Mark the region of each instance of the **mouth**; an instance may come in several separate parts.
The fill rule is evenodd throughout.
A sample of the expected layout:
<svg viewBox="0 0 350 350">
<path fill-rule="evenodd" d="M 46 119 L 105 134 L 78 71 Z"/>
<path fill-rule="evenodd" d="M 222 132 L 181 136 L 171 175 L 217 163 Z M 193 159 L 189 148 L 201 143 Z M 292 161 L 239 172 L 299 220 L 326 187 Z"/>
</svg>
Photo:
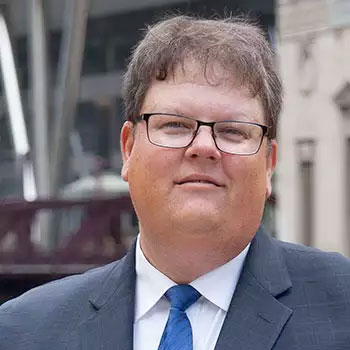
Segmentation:
<svg viewBox="0 0 350 350">
<path fill-rule="evenodd" d="M 199 177 L 188 177 L 175 182 L 176 185 L 195 184 L 212 185 L 216 187 L 222 187 L 222 186 L 219 182 L 214 179 L 206 177 L 207 178 Z"/>
</svg>

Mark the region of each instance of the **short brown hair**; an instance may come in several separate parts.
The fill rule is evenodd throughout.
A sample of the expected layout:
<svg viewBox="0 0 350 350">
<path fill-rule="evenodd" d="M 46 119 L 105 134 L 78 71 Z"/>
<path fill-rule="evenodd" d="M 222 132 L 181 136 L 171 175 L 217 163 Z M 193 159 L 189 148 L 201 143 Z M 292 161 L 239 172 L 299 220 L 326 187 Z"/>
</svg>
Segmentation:
<svg viewBox="0 0 350 350">
<path fill-rule="evenodd" d="M 214 65 L 219 65 L 227 75 L 226 79 L 235 79 L 235 83 L 247 88 L 253 96 L 258 96 L 262 104 L 266 123 L 270 127 L 268 135 L 271 139 L 276 137 L 277 122 L 282 103 L 282 86 L 275 65 L 273 52 L 261 29 L 257 26 L 241 18 L 211 19 L 204 19 L 187 16 L 175 16 L 161 21 L 147 28 L 144 37 L 134 49 L 124 77 L 122 89 L 126 116 L 128 120 L 135 122 L 135 118 L 140 112 L 146 93 L 154 79 L 165 80 L 180 64 L 184 69 L 184 64 L 189 58 L 202 67 L 205 78 L 207 70 Z"/>
</svg>

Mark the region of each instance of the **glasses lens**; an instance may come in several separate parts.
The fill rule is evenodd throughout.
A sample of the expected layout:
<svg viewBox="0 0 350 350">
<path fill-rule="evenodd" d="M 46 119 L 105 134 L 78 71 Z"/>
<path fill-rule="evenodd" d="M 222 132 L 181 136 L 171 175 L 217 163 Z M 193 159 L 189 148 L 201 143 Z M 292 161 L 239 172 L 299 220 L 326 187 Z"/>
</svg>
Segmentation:
<svg viewBox="0 0 350 350">
<path fill-rule="evenodd" d="M 262 139 L 263 133 L 262 128 L 258 125 L 240 122 L 217 122 L 214 127 L 214 132 L 216 143 L 219 149 L 225 152 L 229 153 L 246 155 L 252 154 L 258 151 Z"/>
<path fill-rule="evenodd" d="M 191 141 L 196 129 L 196 121 L 189 118 L 174 115 L 158 114 L 154 114 L 149 118 L 148 123 L 148 132 L 150 141 L 155 144 L 162 146 L 169 147 L 184 147 L 188 145 Z"/>
</svg>

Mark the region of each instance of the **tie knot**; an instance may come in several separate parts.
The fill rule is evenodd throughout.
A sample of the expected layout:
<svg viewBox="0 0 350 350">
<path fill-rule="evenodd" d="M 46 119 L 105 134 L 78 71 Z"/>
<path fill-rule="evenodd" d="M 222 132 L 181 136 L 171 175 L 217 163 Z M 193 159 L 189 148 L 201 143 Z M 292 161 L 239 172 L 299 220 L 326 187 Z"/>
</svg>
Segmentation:
<svg viewBox="0 0 350 350">
<path fill-rule="evenodd" d="M 165 294 L 166 298 L 168 299 L 170 303 L 172 308 L 175 308 L 180 310 L 184 312 L 190 306 L 197 301 L 200 296 L 200 294 L 196 289 L 189 285 L 185 284 L 181 285 L 177 285 L 170 288 L 168 290 Z"/>
</svg>

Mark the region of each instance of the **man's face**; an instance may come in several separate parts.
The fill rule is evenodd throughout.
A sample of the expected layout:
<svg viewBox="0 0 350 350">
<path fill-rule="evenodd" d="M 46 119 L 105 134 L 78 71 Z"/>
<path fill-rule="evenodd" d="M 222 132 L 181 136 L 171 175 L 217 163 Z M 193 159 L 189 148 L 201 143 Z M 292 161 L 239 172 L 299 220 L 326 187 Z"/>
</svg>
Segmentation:
<svg viewBox="0 0 350 350">
<path fill-rule="evenodd" d="M 237 246 L 245 246 L 253 237 L 261 221 L 265 201 L 271 190 L 271 177 L 276 161 L 276 144 L 273 140 L 271 150 L 267 150 L 267 141 L 265 137 L 258 154 L 248 156 L 233 155 L 220 152 L 216 147 L 209 127 L 202 125 L 192 144 L 186 148 L 178 149 L 164 148 L 151 144 L 147 137 L 146 121 L 140 121 L 133 132 L 131 122 L 126 122 L 123 127 L 121 138 L 124 163 L 122 173 L 123 179 L 129 182 L 130 193 L 139 219 L 141 235 L 147 235 L 147 239 L 168 241 L 177 240 L 206 239 L 210 241 L 220 240 L 224 244 L 234 241 Z M 257 98 L 252 98 L 246 89 L 224 85 L 209 85 L 203 77 L 189 77 L 178 71 L 173 78 L 163 81 L 154 81 L 145 97 L 141 113 L 165 112 L 189 116 L 201 121 L 239 120 L 265 124 L 261 104 Z M 196 181 L 204 178 L 213 180 L 216 184 Z"/>
</svg>

